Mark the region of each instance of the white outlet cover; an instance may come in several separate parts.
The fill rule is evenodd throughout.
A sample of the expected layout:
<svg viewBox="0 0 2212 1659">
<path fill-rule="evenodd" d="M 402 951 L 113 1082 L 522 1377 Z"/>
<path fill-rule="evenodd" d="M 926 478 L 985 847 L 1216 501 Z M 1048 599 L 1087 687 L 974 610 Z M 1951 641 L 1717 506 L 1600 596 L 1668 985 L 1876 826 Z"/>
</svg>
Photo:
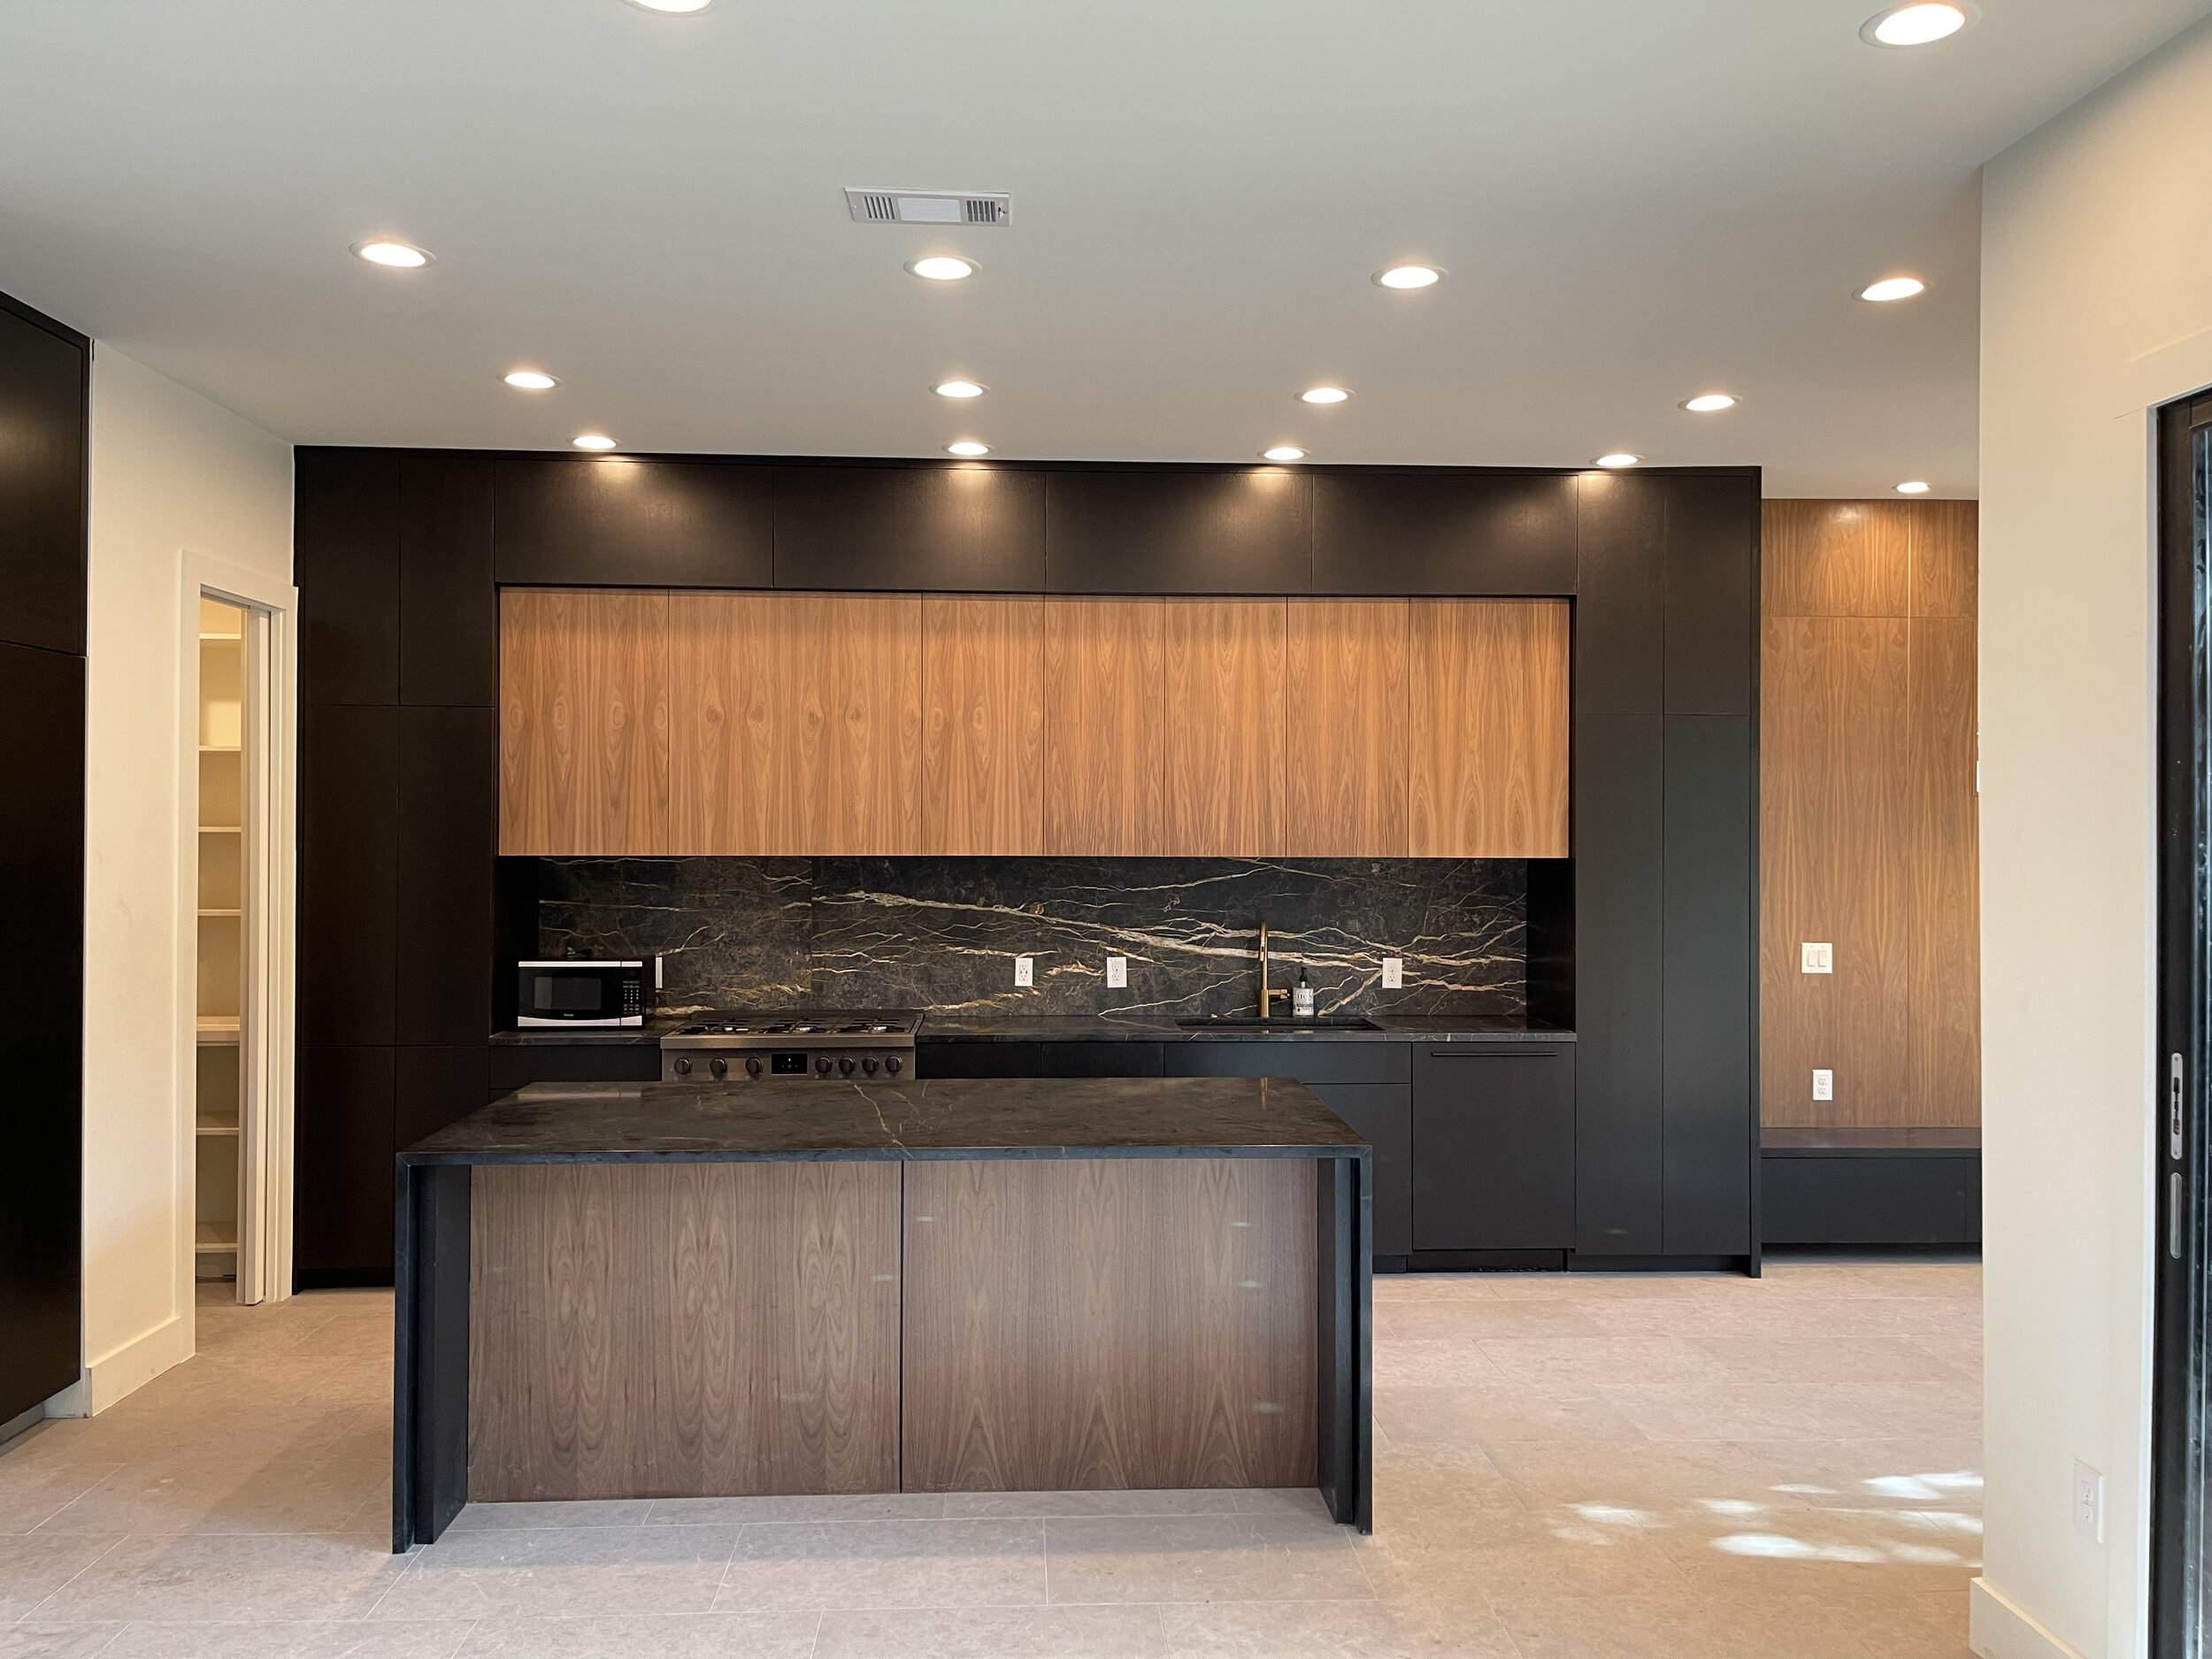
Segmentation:
<svg viewBox="0 0 2212 1659">
<path fill-rule="evenodd" d="M 1403 983 L 1403 967 L 1402 957 L 1386 956 L 1381 960 L 1381 989 L 1402 989 Z"/>
<path fill-rule="evenodd" d="M 1017 956 L 1014 960 L 1014 983 L 1017 988 L 1033 987 L 1034 981 L 1034 969 L 1033 957 L 1027 956 Z"/>
<path fill-rule="evenodd" d="M 2101 1473 L 2078 1459 L 2073 1465 L 2073 1525 L 2077 1532 L 2091 1541 L 2101 1544 L 2103 1540 L 2103 1496 L 2104 1479 Z"/>
<path fill-rule="evenodd" d="M 1807 974 L 1832 974 L 1833 971 L 1833 947 L 1832 942 L 1801 942 L 1801 972 Z"/>
<path fill-rule="evenodd" d="M 1834 1074 L 1832 1069 L 1815 1069 L 1812 1073 L 1812 1099 L 1816 1102 L 1832 1101 L 1834 1097 Z"/>
<path fill-rule="evenodd" d="M 1105 973 L 1106 984 L 1109 988 L 1125 988 L 1127 984 L 1127 958 L 1123 956 L 1110 956 L 1106 958 Z"/>
</svg>

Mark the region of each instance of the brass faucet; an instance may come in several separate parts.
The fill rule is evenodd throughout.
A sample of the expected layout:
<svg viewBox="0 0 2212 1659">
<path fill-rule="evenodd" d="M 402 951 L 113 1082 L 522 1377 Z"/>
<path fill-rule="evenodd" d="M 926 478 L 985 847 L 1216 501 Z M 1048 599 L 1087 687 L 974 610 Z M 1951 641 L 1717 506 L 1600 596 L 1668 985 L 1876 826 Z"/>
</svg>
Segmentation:
<svg viewBox="0 0 2212 1659">
<path fill-rule="evenodd" d="M 1271 1018 L 1273 1002 L 1279 998 L 1287 1002 L 1291 995 L 1287 988 L 1278 989 L 1270 987 L 1270 961 L 1267 924 L 1263 918 L 1258 924 L 1258 950 L 1260 985 L 1258 1001 L 1258 1017 L 1263 1019 Z"/>
</svg>

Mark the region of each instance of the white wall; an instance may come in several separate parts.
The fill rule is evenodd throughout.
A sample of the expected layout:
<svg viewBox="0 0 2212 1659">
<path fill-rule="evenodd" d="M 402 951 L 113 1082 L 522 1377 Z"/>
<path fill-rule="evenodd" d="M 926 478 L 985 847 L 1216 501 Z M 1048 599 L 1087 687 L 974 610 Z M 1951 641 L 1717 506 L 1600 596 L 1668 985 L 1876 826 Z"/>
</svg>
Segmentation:
<svg viewBox="0 0 2212 1659">
<path fill-rule="evenodd" d="M 185 815 L 194 808 L 180 787 L 183 612 L 180 552 L 187 549 L 288 581 L 291 561 L 292 447 L 233 413 L 110 349 L 96 346 L 90 400 L 84 1279 L 86 1380 L 55 1409 L 98 1410 L 191 1353 L 193 1261 L 188 1249 L 191 1177 L 178 1125 L 190 1123 L 189 1079 L 178 1076 L 174 1012 L 191 990 L 180 985 L 180 920 L 194 873 L 181 866 Z"/>
<path fill-rule="evenodd" d="M 1998 1659 L 2073 1652 L 2100 1659 L 2146 1651 L 2154 1142 L 2153 405 L 2212 382 L 2212 23 L 2196 27 L 1994 159 L 1985 172 L 1981 435 L 1981 709 L 1987 1492 L 1985 1573 L 1974 1596 L 1974 1646 Z M 2107 1475 L 2106 1542 L 2081 1538 L 2070 1524 L 2071 1470 L 2078 1457 Z"/>
</svg>

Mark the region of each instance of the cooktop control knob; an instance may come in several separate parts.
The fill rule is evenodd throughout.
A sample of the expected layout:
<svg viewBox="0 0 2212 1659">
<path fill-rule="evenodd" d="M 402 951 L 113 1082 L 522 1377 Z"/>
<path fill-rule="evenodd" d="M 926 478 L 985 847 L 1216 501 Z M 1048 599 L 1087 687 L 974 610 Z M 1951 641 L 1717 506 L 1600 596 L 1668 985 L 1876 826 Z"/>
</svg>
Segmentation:
<svg viewBox="0 0 2212 1659">
<path fill-rule="evenodd" d="M 887 1056 L 885 1062 L 886 1070 L 890 1075 L 896 1076 L 902 1069 L 902 1061 L 899 1056 Z"/>
<path fill-rule="evenodd" d="M 854 1062 L 849 1056 L 840 1059 L 839 1067 L 841 1073 L 844 1075 L 850 1075 L 854 1070 Z"/>
<path fill-rule="evenodd" d="M 727 1072 L 727 1063 L 724 1058 L 718 1056 L 711 1059 L 710 1063 L 710 1070 L 713 1077 L 718 1080 L 724 1079 Z"/>
<path fill-rule="evenodd" d="M 817 1059 L 816 1069 L 818 1075 L 826 1077 L 832 1072 L 832 1062 L 826 1056 Z"/>
<path fill-rule="evenodd" d="M 757 1056 L 749 1056 L 746 1061 L 746 1069 L 749 1075 L 757 1079 L 762 1073 L 763 1069 L 761 1060 Z"/>
<path fill-rule="evenodd" d="M 678 1076 L 687 1076 L 693 1071 L 693 1064 L 689 1058 L 680 1056 L 674 1059 L 672 1068 Z"/>
<path fill-rule="evenodd" d="M 872 1057 L 864 1058 L 862 1064 L 864 1071 L 870 1076 L 875 1075 L 879 1068 L 877 1060 Z"/>
</svg>

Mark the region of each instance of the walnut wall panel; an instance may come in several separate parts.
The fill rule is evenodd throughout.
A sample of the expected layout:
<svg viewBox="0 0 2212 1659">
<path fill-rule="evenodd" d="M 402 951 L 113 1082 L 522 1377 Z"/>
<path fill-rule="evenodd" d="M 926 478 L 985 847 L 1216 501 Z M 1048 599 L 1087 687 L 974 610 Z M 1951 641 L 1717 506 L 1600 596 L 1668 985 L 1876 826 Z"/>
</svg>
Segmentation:
<svg viewBox="0 0 2212 1659">
<path fill-rule="evenodd" d="M 903 1363 L 904 1487 L 918 1491 L 1309 1486 L 1316 1480 L 1316 1203 L 1312 1163 L 1264 1158 L 918 1162 L 906 1165 Z"/>
<path fill-rule="evenodd" d="M 1417 599 L 1410 602 L 1409 849 L 1412 856 L 1565 857 L 1570 850 L 1571 751 L 1571 618 L 1566 602 L 1543 599 Z"/>
<path fill-rule="evenodd" d="M 957 599 L 930 595 L 924 602 L 923 851 L 941 854 L 1030 856 L 1044 851 L 1044 621 L 1042 600 L 1028 598 Z"/>
<path fill-rule="evenodd" d="M 1165 841 L 1164 603 L 1156 599 L 1048 598 L 1045 602 L 1045 851 L 1056 855 L 1158 856 L 1172 850 Z"/>
<path fill-rule="evenodd" d="M 821 1164 L 483 1166 L 473 1171 L 471 1217 L 469 1495 L 487 1502 L 895 1491 L 899 1479 L 899 1165 L 854 1162 Z"/>
<path fill-rule="evenodd" d="M 1968 1127 L 1979 1121 L 1978 811 L 1975 787 L 1976 503 L 1804 501 L 1766 503 L 1765 625 L 1763 648 L 1761 1055 L 1763 1122 L 1775 1126 Z M 1799 952 L 1807 941 L 1833 944 L 1833 974 L 1803 974 Z M 1834 1071 L 1834 1101 L 1811 1100 L 1813 1069 Z"/>
<path fill-rule="evenodd" d="M 618 855 L 655 852 L 668 845 L 666 597 L 620 591 L 509 590 L 501 598 L 500 851 L 509 854 Z"/>
<path fill-rule="evenodd" d="M 1288 606 L 1287 681 L 1297 706 L 1289 716 L 1287 819 L 1283 850 L 1302 856 L 1406 856 L 1408 781 L 1407 664 L 1410 610 L 1406 599 L 1293 600 Z"/>
<path fill-rule="evenodd" d="M 1276 852 L 1286 838 L 1287 754 L 1286 603 L 1283 600 L 1174 599 L 1164 602 L 1164 720 L 1167 847 L 1180 855 L 1201 856 L 1253 856 Z"/>
</svg>

